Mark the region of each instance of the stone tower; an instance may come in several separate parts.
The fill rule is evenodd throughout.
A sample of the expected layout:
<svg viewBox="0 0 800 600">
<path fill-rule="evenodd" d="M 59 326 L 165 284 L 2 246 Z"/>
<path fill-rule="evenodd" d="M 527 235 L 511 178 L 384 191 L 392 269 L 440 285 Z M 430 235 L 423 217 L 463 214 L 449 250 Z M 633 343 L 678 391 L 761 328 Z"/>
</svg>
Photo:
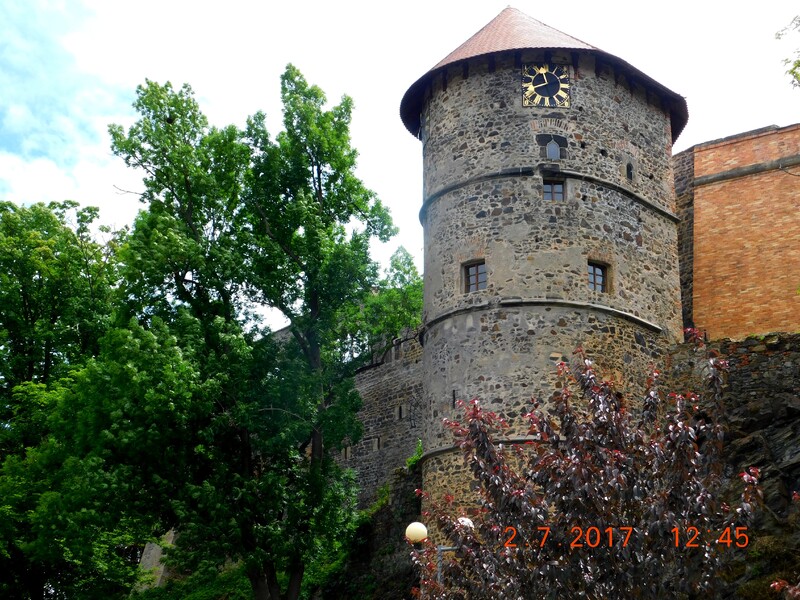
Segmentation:
<svg viewBox="0 0 800 600">
<path fill-rule="evenodd" d="M 401 120 L 423 144 L 424 183 L 421 216 L 425 242 L 423 341 L 424 398 L 422 403 L 423 477 L 426 489 L 462 487 L 448 478 L 461 470 L 461 459 L 440 421 L 460 414 L 454 400 L 477 398 L 519 427 L 511 437 L 523 434 L 527 424 L 519 417 L 529 411 L 532 396 L 547 402 L 555 390 L 555 362 L 568 359 L 579 344 L 592 354 L 604 375 L 618 381 L 641 380 L 646 368 L 681 334 L 681 311 L 671 147 L 688 120 L 685 100 L 622 60 L 533 19 L 509 7 L 407 89 L 401 104 Z"/>
</svg>

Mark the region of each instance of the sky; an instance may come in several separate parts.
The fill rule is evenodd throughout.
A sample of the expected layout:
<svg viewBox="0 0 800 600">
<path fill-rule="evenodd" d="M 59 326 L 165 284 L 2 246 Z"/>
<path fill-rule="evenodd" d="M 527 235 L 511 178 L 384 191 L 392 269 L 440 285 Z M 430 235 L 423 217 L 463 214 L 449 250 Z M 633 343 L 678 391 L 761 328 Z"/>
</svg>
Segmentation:
<svg viewBox="0 0 800 600">
<path fill-rule="evenodd" d="M 346 93 L 355 100 L 351 136 L 359 152 L 358 175 L 389 207 L 401 233 L 389 243 L 374 247 L 374 256 L 385 264 L 398 244 L 407 247 L 422 268 L 422 231 L 418 217 L 422 196 L 422 145 L 404 127 L 399 117 L 399 102 L 410 85 L 508 6 L 507 0 L 405 0 L 401 2 L 306 0 L 231 0 L 211 2 L 203 0 L 1 0 L 0 5 L 0 199 L 22 204 L 70 199 L 100 208 L 102 222 L 117 227 L 128 225 L 142 206 L 134 192 L 141 189 L 141 176 L 111 154 L 107 126 L 112 123 L 131 125 L 136 86 L 148 79 L 177 86 L 188 82 L 213 126 L 244 125 L 247 115 L 265 111 L 272 136 L 281 129 L 280 76 L 289 62 L 325 91 L 332 106 Z M 783 126 L 800 122 L 800 89 L 792 87 L 783 60 L 800 48 L 800 32 L 792 32 L 779 41 L 774 37 L 800 10 L 796 0 L 675 0 L 668 2 L 613 0 L 573 0 L 569 2 L 516 1 L 512 6 L 541 21 L 624 60 L 687 99 L 690 121 L 673 148 L 678 152 L 699 143 L 773 124 Z"/>
</svg>

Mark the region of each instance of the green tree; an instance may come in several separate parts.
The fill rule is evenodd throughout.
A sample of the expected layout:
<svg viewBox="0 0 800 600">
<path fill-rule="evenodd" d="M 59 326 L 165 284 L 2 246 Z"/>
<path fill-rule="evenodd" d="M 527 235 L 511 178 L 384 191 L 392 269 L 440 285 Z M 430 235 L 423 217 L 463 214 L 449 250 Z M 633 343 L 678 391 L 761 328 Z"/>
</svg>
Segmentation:
<svg viewBox="0 0 800 600">
<path fill-rule="evenodd" d="M 22 207 L 6 202 L 0 204 L 0 334 L 0 422 L 8 422 L 13 412 L 11 397 L 13 388 L 23 382 L 49 383 L 65 373 L 70 368 L 96 353 L 99 339 L 108 324 L 111 307 L 111 293 L 116 275 L 113 257 L 116 238 L 108 245 L 97 244 L 91 238 L 89 227 L 97 216 L 97 209 L 91 207 L 77 210 L 77 203 L 68 201 Z M 29 439 L 17 428 L 14 434 L 19 449 L 38 437 Z M 5 453 L 11 451 L 9 437 L 5 436 L 6 441 L 0 448 Z M 77 221 L 73 228 L 67 223 L 73 212 Z"/>
<path fill-rule="evenodd" d="M 398 253 L 383 281 L 368 254 L 371 238 L 385 239 L 394 231 L 385 209 L 354 175 L 356 153 L 349 145 L 350 99 L 326 111 L 324 95 L 290 66 L 282 79 L 286 129 L 271 142 L 260 114 L 249 120 L 246 130 L 210 127 L 187 85 L 180 90 L 150 82 L 138 89 L 135 106 L 141 117 L 130 129 L 111 125 L 112 149 L 131 166 L 144 171 L 144 204 L 131 232 L 104 245 L 93 242 L 88 229 L 98 212 L 69 203 L 26 209 L 0 205 L 0 395 L 0 441 L 5 455 L 0 476 L 0 564 L 11 576 L 0 584 L 5 598 L 109 598 L 125 596 L 136 578 L 135 566 L 142 543 L 176 526 L 181 534 L 170 558 L 174 567 L 200 572 L 240 561 L 257 599 L 298 598 L 308 564 L 324 565 L 339 557 L 353 528 L 355 492 L 352 477 L 338 468 L 329 454 L 345 440 L 356 442 L 360 434 L 352 372 L 374 345 L 381 320 L 390 336 L 419 322 L 421 283 L 408 254 Z M 291 325 L 283 332 L 271 334 L 258 317 L 267 308 L 281 310 Z M 78 224 L 66 226 L 74 211 Z"/>
<path fill-rule="evenodd" d="M 395 232 L 385 208 L 354 174 L 357 154 L 350 144 L 349 129 L 353 102 L 346 97 L 329 111 L 323 109 L 327 98 L 319 88 L 309 85 L 296 68 L 289 65 L 281 79 L 281 92 L 284 108 L 284 129 L 272 144 L 264 126 L 264 114 L 258 114 L 248 121 L 247 136 L 255 151 L 246 203 L 253 234 L 251 297 L 282 312 L 310 377 L 306 402 L 310 402 L 309 432 L 301 447 L 309 453 L 307 506 L 326 506 L 321 483 L 331 467 L 325 450 L 338 447 L 345 438 L 355 441 L 360 434 L 360 425 L 351 418 L 358 405 L 351 378 L 353 366 L 343 347 L 339 326 L 344 307 L 363 306 L 378 276 L 376 265 L 369 259 L 369 241 L 373 236 L 385 241 Z M 278 544 L 271 545 L 261 564 L 248 570 L 257 598 L 280 597 L 276 572 L 283 569 L 289 576 L 287 597 L 296 598 L 314 537 L 307 534 L 315 529 L 315 517 L 306 510 Z"/>
<path fill-rule="evenodd" d="M 361 434 L 355 414 L 361 402 L 352 384 L 353 358 L 341 340 L 340 319 L 366 303 L 378 282 L 376 265 L 368 258 L 371 238 L 387 239 L 394 231 L 387 211 L 354 174 L 356 157 L 348 136 L 353 102 L 348 98 L 326 111 L 324 94 L 290 65 L 281 79 L 285 129 L 272 142 L 260 113 L 249 119 L 245 130 L 210 128 L 187 85 L 180 90 L 150 82 L 138 89 L 135 106 L 141 117 L 129 130 L 111 126 L 112 148 L 128 165 L 144 170 L 146 212 L 141 213 L 122 251 L 122 317 L 132 320 L 107 336 L 104 354 L 84 370 L 70 393 L 71 412 L 61 423 L 77 420 L 72 442 L 75 453 L 95 457 L 106 479 L 118 486 L 119 497 L 132 498 L 126 510 L 152 516 L 162 528 L 178 527 L 180 534 L 172 560 L 194 570 L 241 560 L 257 599 L 298 598 L 306 565 L 334 551 L 348 532 L 354 516 L 352 479 L 338 469 L 329 452 Z M 281 311 L 290 324 L 286 331 L 272 336 L 258 322 L 257 313 L 265 307 Z M 168 375 L 157 370 L 178 360 L 185 383 L 175 389 L 156 383 Z M 148 351 L 129 353 L 133 340 L 148 340 Z"/>
<path fill-rule="evenodd" d="M 416 334 L 415 329 L 420 325 L 423 305 L 423 280 L 417 270 L 412 256 L 401 246 L 392 256 L 388 270 L 360 304 L 342 306 L 338 316 L 340 345 L 342 354 L 354 357 L 350 364 L 357 366 L 363 360 L 368 360 L 375 356 L 380 356 L 397 338 Z"/>
<path fill-rule="evenodd" d="M 107 244 L 95 243 L 88 230 L 98 214 L 95 208 L 78 209 L 74 201 L 25 207 L 0 203 L 0 457 L 0 569 L 5 575 L 0 582 L 0 594 L 5 598 L 42 598 L 48 589 L 78 589 L 87 578 L 95 578 L 97 590 L 105 589 L 100 572 L 109 569 L 120 575 L 109 563 L 95 561 L 95 550 L 106 543 L 116 547 L 125 534 L 111 526 L 104 539 L 88 537 L 86 530 L 72 530 L 57 519 L 60 506 L 56 499 L 70 473 L 51 438 L 51 419 L 56 409 L 61 380 L 99 352 L 99 340 L 109 325 L 113 290 L 117 278 L 115 251 L 120 236 L 113 236 Z"/>
</svg>

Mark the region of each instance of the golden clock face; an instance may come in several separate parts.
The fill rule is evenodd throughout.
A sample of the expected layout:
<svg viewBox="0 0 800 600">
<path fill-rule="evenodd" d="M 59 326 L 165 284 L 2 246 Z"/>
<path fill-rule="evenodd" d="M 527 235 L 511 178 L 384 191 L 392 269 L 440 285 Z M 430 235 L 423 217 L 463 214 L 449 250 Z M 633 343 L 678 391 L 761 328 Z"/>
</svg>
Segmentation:
<svg viewBox="0 0 800 600">
<path fill-rule="evenodd" d="M 546 107 L 570 107 L 570 87 L 568 67 L 563 65 L 537 64 L 523 65 L 522 76 L 523 106 Z"/>
</svg>

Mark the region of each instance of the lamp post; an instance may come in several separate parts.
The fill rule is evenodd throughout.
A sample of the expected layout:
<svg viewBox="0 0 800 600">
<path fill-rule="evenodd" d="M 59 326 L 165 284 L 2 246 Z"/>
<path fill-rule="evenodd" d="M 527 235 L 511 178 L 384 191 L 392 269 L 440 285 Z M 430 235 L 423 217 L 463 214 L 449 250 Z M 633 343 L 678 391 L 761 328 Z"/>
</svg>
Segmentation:
<svg viewBox="0 0 800 600">
<path fill-rule="evenodd" d="M 406 527 L 406 539 L 413 544 L 421 542 L 427 538 L 428 534 L 426 526 L 419 522 L 413 522 Z M 441 567 L 443 560 L 443 553 L 447 551 L 453 551 L 458 550 L 456 546 L 437 545 L 437 581 L 440 586 L 443 582 L 443 577 Z M 473 523 L 469 518 L 461 517 L 457 520 L 463 527 L 475 528 Z"/>
</svg>

